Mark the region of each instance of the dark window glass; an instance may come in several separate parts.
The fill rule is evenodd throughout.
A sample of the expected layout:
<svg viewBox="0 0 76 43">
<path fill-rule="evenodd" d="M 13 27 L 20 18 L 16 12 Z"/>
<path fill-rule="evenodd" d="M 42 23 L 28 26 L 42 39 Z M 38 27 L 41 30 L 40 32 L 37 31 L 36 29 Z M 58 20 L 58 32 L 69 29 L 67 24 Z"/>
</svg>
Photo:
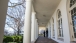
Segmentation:
<svg viewBox="0 0 76 43">
<path fill-rule="evenodd" d="M 58 15 L 58 27 L 59 33 L 59 37 L 63 37 L 63 33 L 62 24 L 61 12 L 59 10 Z"/>
<path fill-rule="evenodd" d="M 76 2 L 76 0 L 70 0 L 70 7 L 74 5 Z"/>
<path fill-rule="evenodd" d="M 73 14 L 73 10 L 71 10 L 71 14 Z"/>
<path fill-rule="evenodd" d="M 76 37 L 76 7 L 71 10 L 71 14 L 73 26 L 74 33 L 75 39 Z"/>
<path fill-rule="evenodd" d="M 76 37 L 76 33 L 74 33 L 75 39 Z"/>
<path fill-rule="evenodd" d="M 58 17 L 59 19 L 61 15 L 61 12 L 59 10 Z"/>
</svg>

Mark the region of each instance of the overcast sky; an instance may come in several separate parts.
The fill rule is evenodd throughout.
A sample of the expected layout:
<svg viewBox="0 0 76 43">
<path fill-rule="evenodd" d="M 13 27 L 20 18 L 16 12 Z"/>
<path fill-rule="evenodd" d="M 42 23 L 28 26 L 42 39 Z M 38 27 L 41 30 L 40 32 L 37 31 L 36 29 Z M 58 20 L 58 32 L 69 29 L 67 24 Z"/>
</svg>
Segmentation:
<svg viewBox="0 0 76 43">
<path fill-rule="evenodd" d="M 5 26 L 5 30 L 8 30 L 9 32 L 13 32 L 14 30 L 8 26 L 6 24 Z M 10 0 L 10 2 L 15 3 L 19 2 L 17 1 L 19 0 Z M 10 3 L 7 4 L 10 5 Z"/>
<path fill-rule="evenodd" d="M 13 3 L 17 3 L 19 1 L 17 0 L 9 0 Z"/>
</svg>

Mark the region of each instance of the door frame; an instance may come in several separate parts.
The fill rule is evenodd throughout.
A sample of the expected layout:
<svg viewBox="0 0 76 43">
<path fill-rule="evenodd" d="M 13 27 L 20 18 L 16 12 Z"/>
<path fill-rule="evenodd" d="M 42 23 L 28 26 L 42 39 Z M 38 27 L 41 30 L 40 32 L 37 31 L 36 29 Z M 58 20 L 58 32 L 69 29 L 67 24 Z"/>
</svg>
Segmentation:
<svg viewBox="0 0 76 43">
<path fill-rule="evenodd" d="M 69 27 L 70 39 L 72 41 L 76 41 L 76 37 L 75 39 L 74 35 L 73 27 L 71 15 L 71 10 L 72 10 L 74 6 L 72 7 L 70 7 L 70 0 L 67 0 L 67 4 L 66 5 L 68 18 L 68 23 Z M 75 2 L 75 4 L 76 4 L 76 3 Z"/>
</svg>

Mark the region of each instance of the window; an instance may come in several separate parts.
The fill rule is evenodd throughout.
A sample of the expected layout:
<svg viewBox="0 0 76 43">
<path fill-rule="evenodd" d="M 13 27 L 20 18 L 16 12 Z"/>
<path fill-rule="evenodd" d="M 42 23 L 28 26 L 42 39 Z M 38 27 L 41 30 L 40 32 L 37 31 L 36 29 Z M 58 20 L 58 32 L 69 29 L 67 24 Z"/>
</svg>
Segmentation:
<svg viewBox="0 0 76 43">
<path fill-rule="evenodd" d="M 70 8 L 72 8 L 71 11 L 71 17 L 72 27 L 74 35 L 75 40 L 76 38 L 76 5 L 75 7 L 76 3 L 76 0 L 70 0 Z"/>
<path fill-rule="evenodd" d="M 57 16 L 58 20 L 57 18 L 58 26 L 58 37 L 63 37 L 63 32 L 62 23 L 62 19 L 60 10 L 58 10 L 58 15 Z"/>
<path fill-rule="evenodd" d="M 70 7 L 74 5 L 76 2 L 76 0 L 70 0 Z"/>
<path fill-rule="evenodd" d="M 71 11 L 71 16 L 73 25 L 74 35 L 76 39 L 76 7 L 74 7 Z"/>
<path fill-rule="evenodd" d="M 55 35 L 54 24 L 54 19 L 52 17 L 52 24 L 53 34 L 53 38 Z"/>
</svg>

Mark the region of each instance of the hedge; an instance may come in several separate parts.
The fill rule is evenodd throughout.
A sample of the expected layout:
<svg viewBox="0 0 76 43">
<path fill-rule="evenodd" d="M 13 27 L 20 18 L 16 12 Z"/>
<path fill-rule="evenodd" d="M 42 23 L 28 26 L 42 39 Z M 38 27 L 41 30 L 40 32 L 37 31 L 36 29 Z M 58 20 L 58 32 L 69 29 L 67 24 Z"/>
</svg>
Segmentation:
<svg viewBox="0 0 76 43">
<path fill-rule="evenodd" d="M 3 41 L 3 42 L 7 42 L 5 43 L 10 42 L 17 42 L 18 43 L 23 42 L 23 36 L 4 36 Z"/>
</svg>

